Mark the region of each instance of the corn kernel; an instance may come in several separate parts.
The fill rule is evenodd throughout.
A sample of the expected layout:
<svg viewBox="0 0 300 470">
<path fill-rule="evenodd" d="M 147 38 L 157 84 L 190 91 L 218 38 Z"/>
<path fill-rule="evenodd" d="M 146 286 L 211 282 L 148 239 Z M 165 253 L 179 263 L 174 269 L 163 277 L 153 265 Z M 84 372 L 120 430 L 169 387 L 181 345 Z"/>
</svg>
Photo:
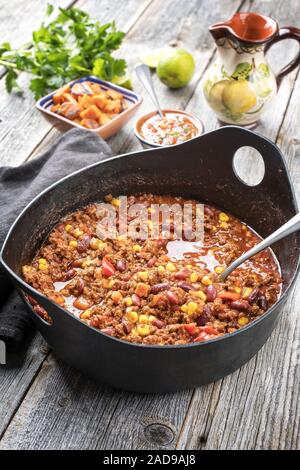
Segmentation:
<svg viewBox="0 0 300 470">
<path fill-rule="evenodd" d="M 222 222 L 227 222 L 229 221 L 229 217 L 226 213 L 222 212 L 219 215 L 219 220 Z"/>
<path fill-rule="evenodd" d="M 216 266 L 214 269 L 215 273 L 220 274 L 224 271 L 224 267 L 220 266 Z"/>
<path fill-rule="evenodd" d="M 133 311 L 128 311 L 125 316 L 127 320 L 133 323 L 136 323 L 138 319 L 138 315 L 137 312 Z"/>
<path fill-rule="evenodd" d="M 246 225 L 242 225 L 242 230 L 247 230 L 247 226 Z"/>
<path fill-rule="evenodd" d="M 205 294 L 203 291 L 199 291 L 195 293 L 201 300 L 206 301 L 207 296 Z"/>
<path fill-rule="evenodd" d="M 25 274 L 30 272 L 31 268 L 30 266 L 24 265 L 22 268 L 22 273 Z"/>
<path fill-rule="evenodd" d="M 236 293 L 240 294 L 241 292 L 241 288 L 239 287 L 235 287 L 234 290 Z"/>
<path fill-rule="evenodd" d="M 119 207 L 120 205 L 120 200 L 116 198 L 112 198 L 111 203 L 113 205 L 116 207 Z"/>
<path fill-rule="evenodd" d="M 175 265 L 173 263 L 169 262 L 168 262 L 166 266 L 166 269 L 170 272 L 174 272 L 176 269 Z"/>
<path fill-rule="evenodd" d="M 100 249 L 99 250 L 103 249 L 108 245 L 101 240 L 96 238 L 92 238 L 90 242 L 90 247 L 94 250 Z"/>
<path fill-rule="evenodd" d="M 213 233 L 216 232 L 217 229 L 216 226 L 212 226 L 211 230 Z"/>
<path fill-rule="evenodd" d="M 158 265 L 158 272 L 160 273 L 164 273 L 165 271 L 165 270 L 164 266 L 160 265 L 159 267 Z"/>
<path fill-rule="evenodd" d="M 187 313 L 190 315 L 194 314 L 197 310 L 198 306 L 197 303 L 193 302 L 189 302 L 187 305 Z"/>
<path fill-rule="evenodd" d="M 194 272 L 195 273 L 192 273 L 190 277 L 190 281 L 193 283 L 197 281 L 198 279 L 198 274 Z"/>
<path fill-rule="evenodd" d="M 227 229 L 229 225 L 228 224 L 227 222 L 221 222 L 220 225 L 221 228 L 226 229 Z"/>
<path fill-rule="evenodd" d="M 248 298 L 252 291 L 252 288 L 248 287 L 244 287 L 246 288 L 243 288 L 242 293 L 242 298 L 244 299 Z"/>
<path fill-rule="evenodd" d="M 189 264 L 186 266 L 188 269 L 193 269 L 193 265 Z"/>
<path fill-rule="evenodd" d="M 149 317 L 146 315 L 143 314 L 139 315 L 139 323 L 144 324 L 148 324 L 149 322 Z"/>
<path fill-rule="evenodd" d="M 84 311 L 80 316 L 81 319 L 89 319 L 91 317 L 92 313 L 92 311 L 88 310 Z"/>
<path fill-rule="evenodd" d="M 48 265 L 46 264 L 39 264 L 39 270 L 47 270 L 48 269 Z"/>
<path fill-rule="evenodd" d="M 84 232 L 78 228 L 76 228 L 73 233 L 74 237 L 77 238 L 78 238 L 83 235 Z"/>
<path fill-rule="evenodd" d="M 69 242 L 69 246 L 72 248 L 76 248 L 77 246 L 77 241 L 76 240 L 72 240 Z"/>
<path fill-rule="evenodd" d="M 241 326 L 242 326 L 246 325 L 249 321 L 249 319 L 248 318 L 243 316 L 244 317 L 240 317 L 238 320 L 238 324 Z"/>
<path fill-rule="evenodd" d="M 48 268 L 48 263 L 46 259 L 42 258 L 40 258 L 39 261 L 39 269 L 42 270 L 47 270 Z"/>
<path fill-rule="evenodd" d="M 140 252 L 142 248 L 141 247 L 140 245 L 136 244 L 137 245 L 133 245 L 133 247 L 132 247 L 134 252 Z"/>
<path fill-rule="evenodd" d="M 72 229 L 72 225 L 68 224 L 65 226 L 65 231 L 68 232 L 70 232 Z"/>
<path fill-rule="evenodd" d="M 184 303 L 181 307 L 181 311 L 185 313 L 187 313 L 187 305 L 185 304 Z"/>
<path fill-rule="evenodd" d="M 110 289 L 114 286 L 115 282 L 114 280 L 110 280 L 108 283 L 108 288 L 110 288 Z"/>
<path fill-rule="evenodd" d="M 111 299 L 112 299 L 114 303 L 119 303 L 123 298 L 122 294 L 118 291 L 113 291 L 111 295 Z"/>
<path fill-rule="evenodd" d="M 131 306 L 133 303 L 132 299 L 130 297 L 126 297 L 128 298 L 125 298 L 125 303 L 127 306 Z"/>
<path fill-rule="evenodd" d="M 203 276 L 202 281 L 201 279 L 202 284 L 205 284 L 203 285 L 208 286 L 212 284 L 212 280 L 208 277 L 210 276 Z"/>
<path fill-rule="evenodd" d="M 146 281 L 148 280 L 148 272 L 146 271 L 142 271 L 138 273 L 141 280 Z"/>
<path fill-rule="evenodd" d="M 149 325 L 145 324 L 141 325 L 140 324 L 137 328 L 137 331 L 140 336 L 145 337 L 143 336 L 148 336 L 150 333 L 150 329 Z"/>
</svg>

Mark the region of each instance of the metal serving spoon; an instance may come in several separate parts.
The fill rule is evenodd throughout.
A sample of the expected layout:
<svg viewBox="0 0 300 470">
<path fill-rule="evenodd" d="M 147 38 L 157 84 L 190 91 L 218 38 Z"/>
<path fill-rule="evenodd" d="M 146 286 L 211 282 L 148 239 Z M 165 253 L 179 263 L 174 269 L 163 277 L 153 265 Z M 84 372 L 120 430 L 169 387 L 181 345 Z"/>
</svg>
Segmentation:
<svg viewBox="0 0 300 470">
<path fill-rule="evenodd" d="M 148 93 L 151 98 L 152 101 L 156 108 L 159 115 L 163 118 L 164 116 L 159 103 L 153 84 L 151 73 L 149 67 L 145 64 L 137 64 L 135 67 L 135 71 L 139 79 Z"/>
<path fill-rule="evenodd" d="M 270 235 L 248 251 L 232 262 L 223 272 L 220 277 L 223 282 L 231 272 L 237 268 L 237 267 L 256 254 L 267 248 L 271 245 L 279 240 L 300 229 L 300 213 L 298 213 L 286 223 Z"/>
</svg>

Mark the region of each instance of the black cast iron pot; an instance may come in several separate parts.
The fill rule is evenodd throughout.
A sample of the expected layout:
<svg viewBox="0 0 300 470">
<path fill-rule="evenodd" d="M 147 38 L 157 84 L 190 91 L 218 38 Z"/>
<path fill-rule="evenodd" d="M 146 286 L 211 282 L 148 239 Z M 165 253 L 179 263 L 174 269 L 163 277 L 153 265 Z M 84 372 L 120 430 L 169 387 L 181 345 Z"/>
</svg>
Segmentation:
<svg viewBox="0 0 300 470">
<path fill-rule="evenodd" d="M 81 206 L 100 200 L 108 193 L 116 195 L 143 192 L 191 197 L 203 202 L 208 202 L 230 212 L 244 221 L 265 237 L 298 212 L 293 188 L 282 155 L 276 146 L 268 140 L 251 132 L 238 127 L 228 126 L 209 133 L 186 143 L 171 147 L 148 150 L 111 158 L 74 173 L 53 185 L 34 199 L 20 215 L 9 232 L 1 252 L 1 263 L 20 292 L 26 292 L 40 303 L 52 318 L 53 324 L 49 325 L 31 309 L 33 317 L 37 327 L 56 354 L 66 362 L 94 379 L 121 389 L 143 392 L 162 392 L 190 388 L 214 381 L 236 370 L 252 357 L 264 344 L 278 321 L 279 314 L 295 280 L 299 263 L 300 233 L 293 234 L 277 243 L 274 248 L 282 269 L 283 283 L 283 293 L 280 299 L 265 315 L 238 331 L 207 342 L 175 346 L 138 345 L 112 338 L 85 324 L 25 283 L 20 276 L 21 266 L 29 262 L 51 229 L 63 216 Z M 251 146 L 258 150 L 264 158 L 266 172 L 263 181 L 256 187 L 248 187 L 236 177 L 232 167 L 233 154 L 242 146 Z"/>
</svg>

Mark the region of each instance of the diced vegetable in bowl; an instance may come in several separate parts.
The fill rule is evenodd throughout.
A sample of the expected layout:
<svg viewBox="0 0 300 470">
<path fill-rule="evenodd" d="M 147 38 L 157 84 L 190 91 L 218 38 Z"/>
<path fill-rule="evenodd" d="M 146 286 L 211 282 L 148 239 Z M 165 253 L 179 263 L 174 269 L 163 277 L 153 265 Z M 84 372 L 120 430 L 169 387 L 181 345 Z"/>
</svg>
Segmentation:
<svg viewBox="0 0 300 470">
<path fill-rule="evenodd" d="M 89 76 L 71 82 L 53 93 L 44 97 L 37 102 L 37 108 L 46 113 L 68 123 L 73 126 L 88 129 L 99 134 L 104 138 L 107 138 L 119 131 L 135 112 L 142 101 L 141 97 L 135 93 L 117 85 L 102 80 L 95 77 Z"/>
</svg>

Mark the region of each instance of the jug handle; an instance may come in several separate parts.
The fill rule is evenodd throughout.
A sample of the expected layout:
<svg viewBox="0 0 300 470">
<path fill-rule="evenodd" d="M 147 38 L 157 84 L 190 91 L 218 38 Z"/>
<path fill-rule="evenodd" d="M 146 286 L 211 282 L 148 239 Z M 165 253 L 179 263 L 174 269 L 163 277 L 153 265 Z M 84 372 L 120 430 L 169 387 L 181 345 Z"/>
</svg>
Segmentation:
<svg viewBox="0 0 300 470">
<path fill-rule="evenodd" d="M 288 63 L 287 65 L 282 68 L 276 76 L 277 87 L 279 87 L 284 76 L 288 74 L 297 67 L 300 63 L 300 29 L 295 27 L 282 27 L 277 34 L 270 42 L 266 44 L 265 49 L 264 48 L 265 53 L 276 43 L 283 40 L 288 39 L 293 39 L 297 41 L 299 45 L 299 50 L 295 58 Z"/>
</svg>

